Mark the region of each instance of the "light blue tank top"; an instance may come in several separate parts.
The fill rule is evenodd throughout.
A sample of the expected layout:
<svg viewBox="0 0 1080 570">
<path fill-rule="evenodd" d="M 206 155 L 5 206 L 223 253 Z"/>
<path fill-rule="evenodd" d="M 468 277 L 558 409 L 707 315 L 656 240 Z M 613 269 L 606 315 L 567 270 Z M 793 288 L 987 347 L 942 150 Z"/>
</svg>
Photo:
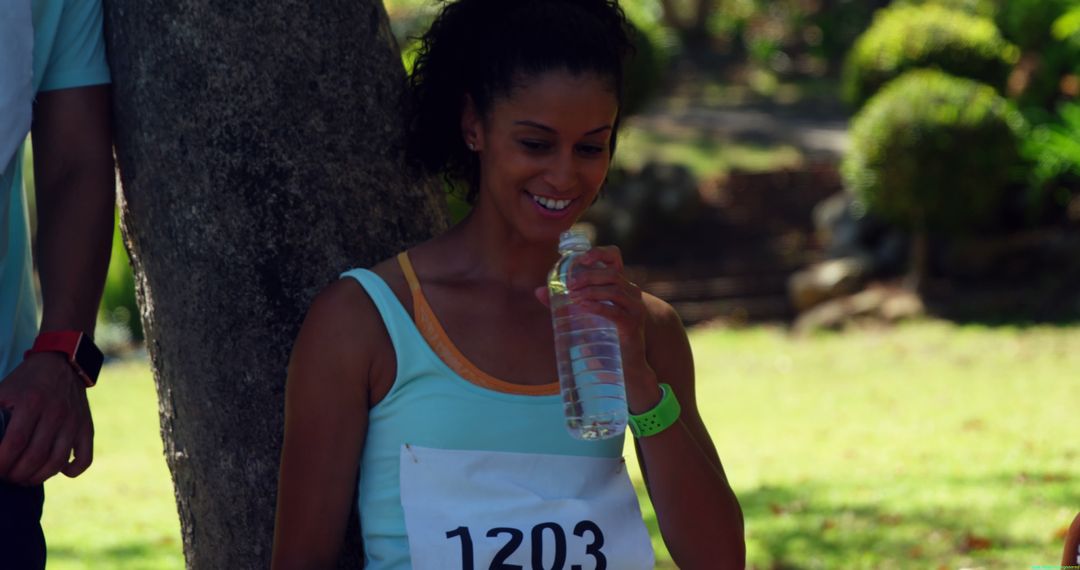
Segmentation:
<svg viewBox="0 0 1080 570">
<path fill-rule="evenodd" d="M 399 453 L 403 444 L 442 449 L 492 451 L 600 457 L 621 457 L 623 438 L 584 442 L 572 438 L 565 427 L 561 398 L 558 394 L 542 396 L 508 394 L 473 384 L 453 371 L 429 346 L 391 289 L 379 276 L 365 269 L 355 269 L 341 275 L 357 280 L 365 289 L 380 313 L 396 353 L 397 375 L 387 396 L 369 411 L 369 423 L 361 461 L 358 489 L 358 502 L 367 569 L 411 569 L 409 550 L 399 485 Z"/>
</svg>

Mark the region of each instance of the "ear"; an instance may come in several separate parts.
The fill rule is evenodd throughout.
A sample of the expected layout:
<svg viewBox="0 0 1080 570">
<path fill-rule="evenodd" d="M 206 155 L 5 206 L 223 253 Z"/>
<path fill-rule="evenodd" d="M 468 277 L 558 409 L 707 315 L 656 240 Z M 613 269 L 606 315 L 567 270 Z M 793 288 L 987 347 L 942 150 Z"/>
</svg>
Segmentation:
<svg viewBox="0 0 1080 570">
<path fill-rule="evenodd" d="M 476 108 L 474 101 L 470 94 L 466 93 L 464 99 L 463 107 L 461 115 L 461 129 L 464 145 L 472 151 L 478 151 L 482 150 L 484 145 L 482 117 Z"/>
</svg>

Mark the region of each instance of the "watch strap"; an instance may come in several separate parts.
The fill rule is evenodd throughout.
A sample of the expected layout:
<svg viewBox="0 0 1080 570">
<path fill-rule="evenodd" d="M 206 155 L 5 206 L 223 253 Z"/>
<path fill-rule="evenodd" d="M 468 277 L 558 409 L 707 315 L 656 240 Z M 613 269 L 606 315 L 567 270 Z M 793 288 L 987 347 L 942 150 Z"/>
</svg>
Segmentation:
<svg viewBox="0 0 1080 570">
<path fill-rule="evenodd" d="M 681 407 L 670 385 L 663 382 L 660 386 L 662 391 L 661 401 L 653 408 L 641 414 L 629 416 L 628 420 L 632 433 L 638 438 L 648 437 L 662 432 L 678 421 L 681 411 Z"/>
<path fill-rule="evenodd" d="M 40 333 L 35 340 L 33 345 L 24 355 L 24 359 L 33 353 L 50 352 L 58 352 L 66 355 L 69 362 L 83 380 L 87 388 L 95 385 L 103 362 L 104 356 L 89 337 L 81 331 L 66 330 L 64 331 L 49 331 Z"/>
</svg>

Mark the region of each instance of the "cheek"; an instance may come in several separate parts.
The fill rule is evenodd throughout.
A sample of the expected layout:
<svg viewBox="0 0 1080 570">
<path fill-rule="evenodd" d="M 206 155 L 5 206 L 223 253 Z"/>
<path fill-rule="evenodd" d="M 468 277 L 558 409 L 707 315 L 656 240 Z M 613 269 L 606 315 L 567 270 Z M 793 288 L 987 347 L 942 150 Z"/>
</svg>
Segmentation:
<svg viewBox="0 0 1080 570">
<path fill-rule="evenodd" d="M 603 182 L 607 174 L 609 167 L 608 162 L 603 160 L 596 160 L 594 164 L 589 164 L 583 171 L 583 182 L 591 189 L 599 189 Z"/>
</svg>

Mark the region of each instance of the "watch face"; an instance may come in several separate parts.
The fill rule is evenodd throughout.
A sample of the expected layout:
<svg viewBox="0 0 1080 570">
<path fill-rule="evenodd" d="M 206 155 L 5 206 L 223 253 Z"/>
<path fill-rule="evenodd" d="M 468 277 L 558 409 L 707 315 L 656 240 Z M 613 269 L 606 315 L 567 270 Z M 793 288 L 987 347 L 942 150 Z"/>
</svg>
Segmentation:
<svg viewBox="0 0 1080 570">
<path fill-rule="evenodd" d="M 84 373 L 89 377 L 91 381 L 96 381 L 104 360 L 104 357 L 100 350 L 84 335 L 79 343 L 74 356 L 75 362 Z"/>
</svg>

